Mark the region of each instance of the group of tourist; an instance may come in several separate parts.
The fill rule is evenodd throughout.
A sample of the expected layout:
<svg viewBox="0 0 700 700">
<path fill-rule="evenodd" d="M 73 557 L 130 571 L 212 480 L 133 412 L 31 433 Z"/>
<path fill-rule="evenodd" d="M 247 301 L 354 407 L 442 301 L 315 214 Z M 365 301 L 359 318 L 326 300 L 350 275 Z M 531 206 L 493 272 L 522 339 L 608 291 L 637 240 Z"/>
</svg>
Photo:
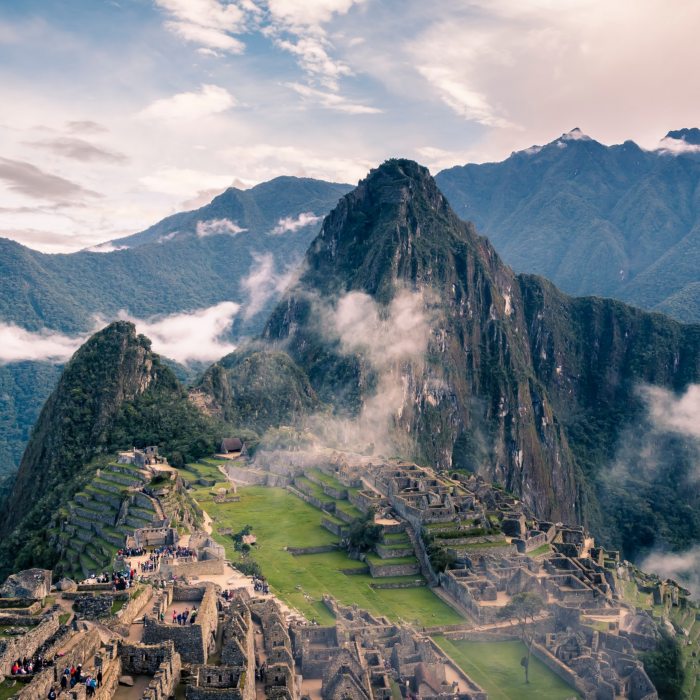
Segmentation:
<svg viewBox="0 0 700 700">
<path fill-rule="evenodd" d="M 143 547 L 127 547 L 122 550 L 119 550 L 118 554 L 127 557 L 135 557 L 144 555 L 146 552 Z"/>
<path fill-rule="evenodd" d="M 136 575 L 136 571 L 133 569 L 126 571 L 112 572 L 112 590 L 113 592 L 125 590 L 135 585 L 134 579 Z"/>
<path fill-rule="evenodd" d="M 260 578 L 255 574 L 253 574 L 252 580 L 254 587 L 254 591 L 261 592 L 265 595 L 269 594 L 269 585 L 264 575 Z"/>
<path fill-rule="evenodd" d="M 173 610 L 172 617 L 172 624 L 176 624 L 182 626 L 187 625 L 189 618 L 189 624 L 192 625 L 194 624 L 197 616 L 197 610 L 194 605 L 191 614 L 187 607 L 183 612 L 179 613 Z"/>
<path fill-rule="evenodd" d="M 61 693 L 73 688 L 80 683 L 84 684 L 86 689 L 86 697 L 94 697 L 96 689 L 102 686 L 102 673 L 101 668 L 98 668 L 96 676 L 84 675 L 82 671 L 82 665 L 78 664 L 77 666 L 70 668 L 66 667 L 60 679 L 60 685 Z M 56 700 L 57 695 L 55 687 L 52 687 L 48 695 L 49 700 Z"/>
<path fill-rule="evenodd" d="M 265 684 L 266 679 L 267 665 L 264 660 L 258 669 L 256 666 L 255 673 L 255 677 L 256 681 L 259 680 Z"/>
<path fill-rule="evenodd" d="M 154 555 L 150 555 L 149 560 L 144 561 L 138 563 L 140 571 L 144 573 L 156 571 L 159 563 L 157 559 L 153 559 Z"/>
<path fill-rule="evenodd" d="M 41 655 L 38 655 L 34 658 L 29 658 L 25 657 L 22 659 L 17 659 L 11 669 L 11 675 L 23 675 L 37 673 L 46 665 L 50 665 L 45 663 Z"/>
</svg>

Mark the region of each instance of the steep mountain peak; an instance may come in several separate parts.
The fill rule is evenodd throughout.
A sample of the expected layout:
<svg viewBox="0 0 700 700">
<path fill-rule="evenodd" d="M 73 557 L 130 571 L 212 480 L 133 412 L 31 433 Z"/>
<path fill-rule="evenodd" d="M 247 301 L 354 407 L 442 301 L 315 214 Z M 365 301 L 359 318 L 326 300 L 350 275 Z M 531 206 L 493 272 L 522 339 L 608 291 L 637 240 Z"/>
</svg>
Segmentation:
<svg viewBox="0 0 700 700">
<path fill-rule="evenodd" d="M 700 145 L 700 128 L 684 128 L 682 129 L 669 131 L 665 138 L 668 139 L 680 140 L 692 145 Z"/>
<path fill-rule="evenodd" d="M 304 286 L 314 288 L 325 294 L 335 295 L 352 290 L 365 291 L 384 303 L 391 299 L 398 285 L 421 287 L 432 284 L 435 279 L 442 276 L 442 265 L 448 264 L 447 251 L 451 239 L 474 243 L 480 240 L 470 223 L 461 221 L 453 212 L 427 168 L 407 159 L 392 159 L 373 169 L 354 191 L 346 195 L 326 218 L 320 232 L 307 253 L 306 266 L 299 282 Z"/>
<path fill-rule="evenodd" d="M 567 141 L 574 141 L 583 140 L 592 141 L 593 139 L 582 132 L 580 128 L 577 127 L 562 135 L 558 140 Z"/>
</svg>

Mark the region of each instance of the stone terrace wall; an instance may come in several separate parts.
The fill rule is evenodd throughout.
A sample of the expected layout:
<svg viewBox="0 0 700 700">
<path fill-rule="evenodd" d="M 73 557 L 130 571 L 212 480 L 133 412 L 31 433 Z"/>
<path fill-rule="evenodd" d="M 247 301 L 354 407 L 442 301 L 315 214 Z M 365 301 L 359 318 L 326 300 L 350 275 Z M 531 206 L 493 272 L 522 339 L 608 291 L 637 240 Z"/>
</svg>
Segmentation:
<svg viewBox="0 0 700 700">
<path fill-rule="evenodd" d="M 177 564 L 168 564 L 161 562 L 160 569 L 160 573 L 164 576 L 174 576 L 211 575 L 219 575 L 224 573 L 224 563 L 223 559 L 216 558 L 208 559 Z"/>
<path fill-rule="evenodd" d="M 58 613 L 52 613 L 42 618 L 41 622 L 32 630 L 25 635 L 15 637 L 3 640 L 0 645 L 5 644 L 0 653 L 0 674 L 10 675 L 13 662 L 18 658 L 30 657 L 53 635 L 59 630 L 59 617 Z"/>
<path fill-rule="evenodd" d="M 365 559 L 365 562 L 369 565 L 371 574 L 373 578 L 401 576 L 416 575 L 420 573 L 420 566 L 417 562 L 414 564 L 403 564 L 399 565 L 395 564 L 388 564 L 379 566 L 374 564 L 369 560 Z"/>
</svg>

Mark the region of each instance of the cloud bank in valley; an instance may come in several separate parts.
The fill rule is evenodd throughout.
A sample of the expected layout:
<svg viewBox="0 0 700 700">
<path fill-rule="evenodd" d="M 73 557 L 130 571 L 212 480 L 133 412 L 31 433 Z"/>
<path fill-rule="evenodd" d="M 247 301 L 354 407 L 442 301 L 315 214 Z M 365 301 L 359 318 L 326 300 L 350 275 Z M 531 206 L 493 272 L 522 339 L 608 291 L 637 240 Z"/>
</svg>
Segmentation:
<svg viewBox="0 0 700 700">
<path fill-rule="evenodd" d="M 47 361 L 59 364 L 67 361 L 87 338 L 87 336 L 71 337 L 59 333 L 46 330 L 38 332 L 31 332 L 12 324 L 0 323 L 0 364 L 23 361 Z"/>
<path fill-rule="evenodd" d="M 281 294 L 287 287 L 293 275 L 293 267 L 284 272 L 278 272 L 273 254 L 269 253 L 264 254 L 252 253 L 254 263 L 248 275 L 241 281 L 241 285 L 248 295 L 248 301 L 245 306 L 244 317 L 249 319 L 262 311 L 266 306 L 269 300 Z"/>
<path fill-rule="evenodd" d="M 118 318 L 134 323 L 138 333 L 145 335 L 152 341 L 153 350 L 163 356 L 184 364 L 193 361 L 212 362 L 235 350 L 236 346 L 226 338 L 240 309 L 240 304 L 228 301 L 208 308 L 148 319 L 139 319 L 124 311 L 118 314 Z M 89 338 L 89 334 L 72 337 L 56 332 L 47 330 L 31 332 L 12 324 L 0 323 L 0 364 L 24 361 L 41 361 L 57 363 L 66 363 L 78 348 Z M 107 319 L 96 320 L 95 332 L 108 325 Z"/>
<path fill-rule="evenodd" d="M 153 350 L 159 354 L 186 365 L 190 361 L 214 361 L 235 350 L 235 345 L 223 338 L 231 328 L 241 306 L 233 302 L 223 302 L 212 307 L 190 312 L 175 314 L 161 318 L 146 320 L 134 318 L 124 312 L 119 313 L 120 319 L 134 322 L 137 332 L 146 336 L 152 341 Z"/>
</svg>

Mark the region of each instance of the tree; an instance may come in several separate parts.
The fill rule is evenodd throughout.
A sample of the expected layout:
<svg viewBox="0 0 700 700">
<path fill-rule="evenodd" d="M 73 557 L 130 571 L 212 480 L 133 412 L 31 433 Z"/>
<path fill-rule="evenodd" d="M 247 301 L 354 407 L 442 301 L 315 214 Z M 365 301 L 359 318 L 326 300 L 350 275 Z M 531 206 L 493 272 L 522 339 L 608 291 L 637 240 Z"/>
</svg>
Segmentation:
<svg viewBox="0 0 700 700">
<path fill-rule="evenodd" d="M 685 678 L 685 672 L 682 648 L 676 637 L 672 635 L 662 625 L 659 629 L 660 636 L 657 640 L 658 644 L 656 651 L 640 654 L 639 657 L 644 664 L 644 668 L 662 700 L 678 700 L 683 697 L 683 686 Z"/>
<path fill-rule="evenodd" d="M 371 506 L 364 516 L 355 520 L 349 528 L 349 541 L 351 546 L 362 551 L 368 550 L 376 544 L 380 539 L 382 528 L 374 522 L 375 514 L 375 509 Z"/>
<path fill-rule="evenodd" d="M 534 631 L 528 630 L 528 624 L 533 623 L 535 617 L 541 610 L 544 604 L 539 595 L 529 592 L 523 592 L 513 596 L 505 606 L 499 610 L 498 615 L 499 618 L 508 620 L 512 624 L 517 623 L 519 625 L 521 637 L 527 648 L 527 655 L 520 661 L 525 670 L 525 677 L 526 683 L 529 683 L 529 668 L 532 644 L 534 640 Z"/>
</svg>

